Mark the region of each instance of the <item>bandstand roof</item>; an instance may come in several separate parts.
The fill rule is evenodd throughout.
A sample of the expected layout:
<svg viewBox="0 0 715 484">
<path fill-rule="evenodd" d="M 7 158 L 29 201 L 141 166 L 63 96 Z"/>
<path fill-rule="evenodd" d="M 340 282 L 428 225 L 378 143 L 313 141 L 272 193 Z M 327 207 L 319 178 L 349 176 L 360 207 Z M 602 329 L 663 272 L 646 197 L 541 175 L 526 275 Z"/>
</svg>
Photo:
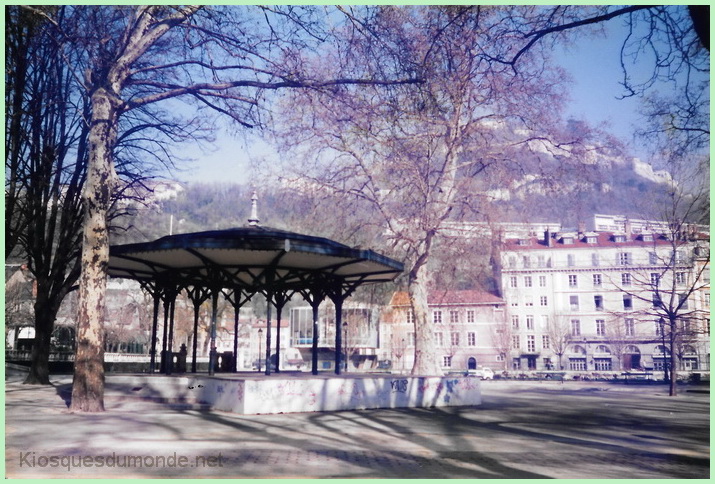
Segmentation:
<svg viewBox="0 0 715 484">
<path fill-rule="evenodd" d="M 345 291 L 362 284 L 392 281 L 403 271 L 403 264 L 373 251 L 353 248 L 329 239 L 259 226 L 253 225 L 230 229 L 171 235 L 150 242 L 111 246 L 108 272 L 111 277 L 129 278 L 145 282 L 156 282 L 180 287 L 199 286 L 211 288 L 239 289 L 251 293 L 270 291 L 300 291 L 339 285 Z"/>
</svg>

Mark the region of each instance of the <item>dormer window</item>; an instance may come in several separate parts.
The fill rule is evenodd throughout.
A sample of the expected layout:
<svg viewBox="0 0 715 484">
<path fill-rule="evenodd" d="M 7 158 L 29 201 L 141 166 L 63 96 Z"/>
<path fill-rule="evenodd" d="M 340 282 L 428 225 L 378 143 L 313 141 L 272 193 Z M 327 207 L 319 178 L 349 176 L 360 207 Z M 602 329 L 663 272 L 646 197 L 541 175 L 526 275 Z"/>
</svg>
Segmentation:
<svg viewBox="0 0 715 484">
<path fill-rule="evenodd" d="M 562 239 L 562 243 L 565 245 L 570 245 L 574 243 L 574 238 L 572 237 L 563 237 Z"/>
<path fill-rule="evenodd" d="M 529 239 L 519 239 L 518 241 L 518 245 L 521 246 L 528 246 L 529 244 Z"/>
<path fill-rule="evenodd" d="M 653 242 L 654 238 L 653 239 L 653 234 L 642 234 L 641 237 L 642 241 L 647 242 Z"/>
<path fill-rule="evenodd" d="M 589 236 L 586 237 L 586 242 L 589 244 L 596 244 L 597 242 L 597 238 L 598 237 L 589 235 Z"/>
<path fill-rule="evenodd" d="M 614 242 L 619 243 L 619 242 L 621 243 L 626 242 L 626 236 L 623 234 L 615 234 L 614 237 Z"/>
</svg>

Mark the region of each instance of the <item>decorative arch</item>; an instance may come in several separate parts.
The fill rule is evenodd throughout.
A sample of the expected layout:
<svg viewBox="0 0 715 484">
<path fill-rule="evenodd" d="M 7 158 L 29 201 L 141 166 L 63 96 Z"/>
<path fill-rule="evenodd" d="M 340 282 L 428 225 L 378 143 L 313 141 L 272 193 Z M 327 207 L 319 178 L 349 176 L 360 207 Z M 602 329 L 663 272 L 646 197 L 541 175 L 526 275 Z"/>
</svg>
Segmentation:
<svg viewBox="0 0 715 484">
<path fill-rule="evenodd" d="M 587 354 L 586 349 L 582 346 L 578 345 L 574 345 L 572 348 L 572 353 L 574 354 L 581 355 L 585 356 Z"/>
<path fill-rule="evenodd" d="M 689 345 L 683 345 L 682 350 L 682 354 L 684 355 L 695 356 L 697 355 L 697 351 L 693 346 Z"/>
<path fill-rule="evenodd" d="M 663 345 L 657 345 L 654 350 L 654 354 L 661 355 L 666 355 L 670 353 L 668 349 L 668 348 Z"/>
<path fill-rule="evenodd" d="M 640 350 L 636 346 L 632 345 L 627 345 L 624 350 L 624 354 L 640 354 Z"/>
<path fill-rule="evenodd" d="M 610 355 L 612 353 L 611 352 L 610 348 L 606 345 L 600 345 L 596 347 L 595 352 L 595 353 L 600 354 L 606 354 Z"/>
</svg>

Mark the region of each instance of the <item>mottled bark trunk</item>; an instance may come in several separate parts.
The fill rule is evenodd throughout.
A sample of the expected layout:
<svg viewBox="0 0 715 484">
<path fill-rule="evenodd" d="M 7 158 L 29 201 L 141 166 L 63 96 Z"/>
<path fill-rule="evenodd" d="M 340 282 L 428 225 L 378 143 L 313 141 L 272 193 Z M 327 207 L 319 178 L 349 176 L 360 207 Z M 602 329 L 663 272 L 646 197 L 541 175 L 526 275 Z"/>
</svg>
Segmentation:
<svg viewBox="0 0 715 484">
<path fill-rule="evenodd" d="M 412 309 L 414 313 L 415 337 L 415 358 L 411 373 L 413 375 L 435 376 L 443 374 L 436 352 L 436 347 L 434 339 L 434 329 L 433 324 L 429 316 L 427 295 L 426 266 L 417 264 L 409 274 L 408 291 Z"/>
<path fill-rule="evenodd" d="M 104 377 L 104 330 L 105 296 L 109 249 L 107 216 L 115 178 L 111 151 L 115 145 L 118 111 L 110 93 L 101 87 L 91 95 L 93 111 L 89 136 L 90 152 L 86 184 L 83 196 L 85 212 L 82 247 L 82 269 L 79 281 L 79 298 L 77 324 L 77 341 L 71 407 L 72 411 L 89 412 L 104 411 Z"/>
</svg>

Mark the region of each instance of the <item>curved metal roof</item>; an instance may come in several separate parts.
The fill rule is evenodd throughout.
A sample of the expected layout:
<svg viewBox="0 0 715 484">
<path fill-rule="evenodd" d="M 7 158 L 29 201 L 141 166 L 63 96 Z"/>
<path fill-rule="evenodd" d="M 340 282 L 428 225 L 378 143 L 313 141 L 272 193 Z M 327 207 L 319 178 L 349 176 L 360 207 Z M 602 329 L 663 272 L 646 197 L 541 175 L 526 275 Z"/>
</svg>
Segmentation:
<svg viewBox="0 0 715 484">
<path fill-rule="evenodd" d="M 386 282 L 395 279 L 403 270 L 403 264 L 373 251 L 353 248 L 329 239 L 257 226 L 172 235 L 149 242 L 111 246 L 108 272 L 110 276 L 134 279 L 142 281 L 158 281 L 179 286 L 202 286 L 216 288 L 239 288 L 248 292 L 262 292 L 268 290 L 301 290 L 313 287 L 338 284 L 351 287 L 365 283 Z"/>
</svg>

